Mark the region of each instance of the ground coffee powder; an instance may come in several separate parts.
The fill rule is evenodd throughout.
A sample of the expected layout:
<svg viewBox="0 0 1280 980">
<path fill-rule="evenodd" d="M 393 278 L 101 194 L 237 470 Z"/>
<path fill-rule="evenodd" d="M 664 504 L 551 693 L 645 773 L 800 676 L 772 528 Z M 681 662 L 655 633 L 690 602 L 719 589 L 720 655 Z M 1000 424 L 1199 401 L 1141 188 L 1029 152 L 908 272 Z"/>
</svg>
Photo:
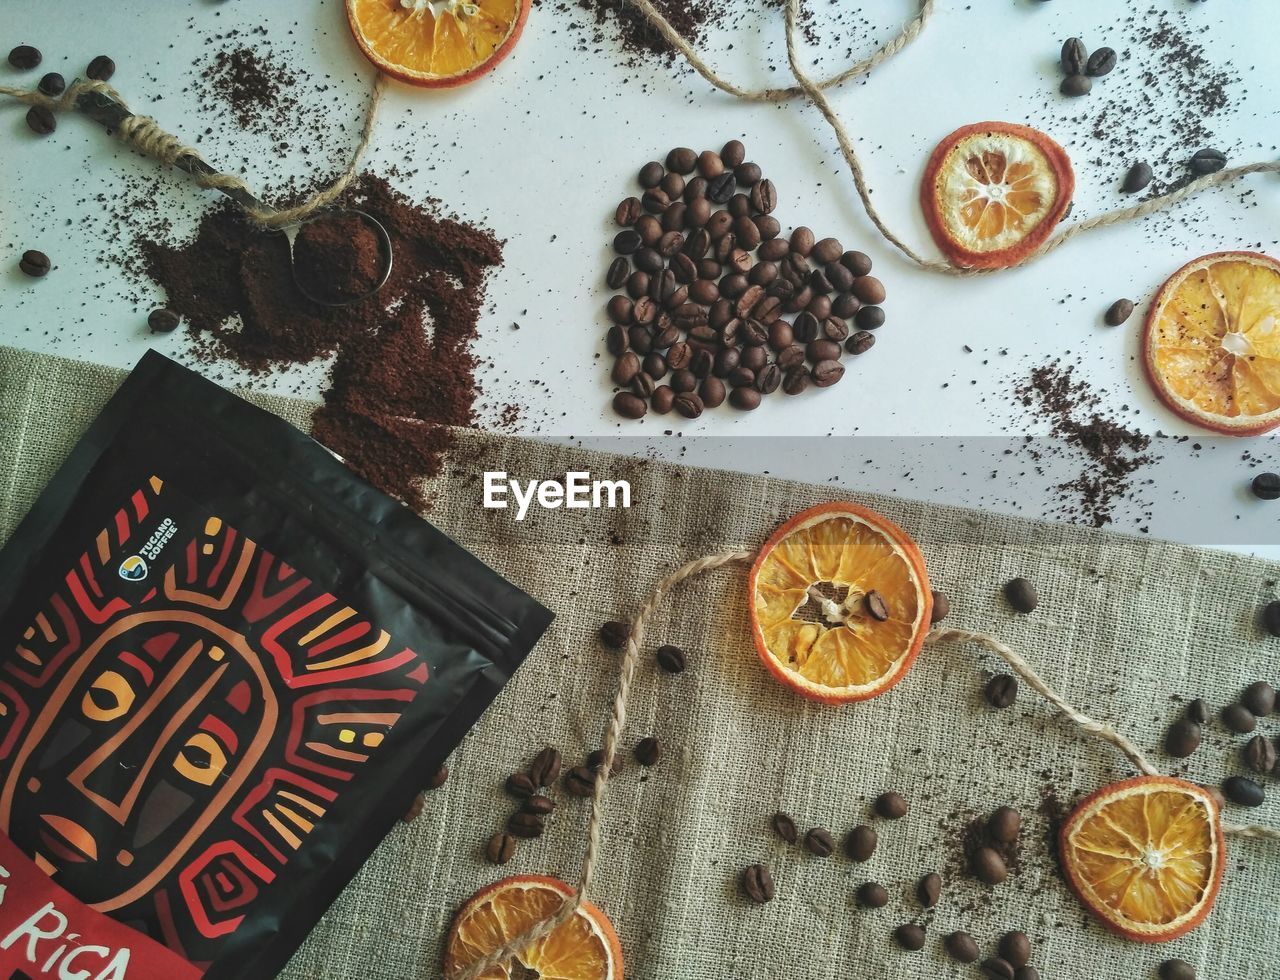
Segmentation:
<svg viewBox="0 0 1280 980">
<path fill-rule="evenodd" d="M 367 221 L 355 214 L 346 214 L 333 218 L 325 218 L 307 223 L 299 230 L 293 246 L 293 261 L 295 279 L 308 296 L 336 301 L 345 301 L 366 295 L 378 282 L 385 264 L 378 236 Z"/>
</svg>

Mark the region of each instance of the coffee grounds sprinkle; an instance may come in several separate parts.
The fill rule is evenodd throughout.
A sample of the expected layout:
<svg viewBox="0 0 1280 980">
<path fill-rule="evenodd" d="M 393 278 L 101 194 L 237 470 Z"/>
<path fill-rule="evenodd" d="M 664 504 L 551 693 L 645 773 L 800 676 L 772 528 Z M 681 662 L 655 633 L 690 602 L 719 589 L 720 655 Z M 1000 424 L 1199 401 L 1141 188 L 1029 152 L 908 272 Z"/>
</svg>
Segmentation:
<svg viewBox="0 0 1280 980">
<path fill-rule="evenodd" d="M 363 174 L 338 204 L 367 211 L 385 225 L 393 243 L 394 267 L 387 285 L 372 298 L 344 307 L 319 306 L 306 298 L 294 283 L 286 237 L 254 226 L 230 203 L 206 211 L 192 240 L 176 244 L 153 240 L 139 242 L 149 276 L 167 292 L 167 305 L 185 319 L 196 359 L 210 364 L 228 360 L 255 374 L 333 357 L 329 384 L 313 420 L 313 435 L 372 483 L 418 510 L 426 509 L 421 480 L 438 474 L 452 440 L 449 427 L 474 425 L 477 362 L 469 347 L 476 336 L 487 272 L 502 262 L 502 244 L 489 232 L 442 215 L 440 202 L 413 203 L 381 177 Z"/>
<path fill-rule="evenodd" d="M 270 54 L 245 47 L 217 50 L 205 68 L 209 90 L 222 101 L 224 108 L 229 108 L 242 128 L 263 132 L 287 121 L 287 105 L 283 93 L 296 83 L 296 76 L 272 58 Z"/>
</svg>

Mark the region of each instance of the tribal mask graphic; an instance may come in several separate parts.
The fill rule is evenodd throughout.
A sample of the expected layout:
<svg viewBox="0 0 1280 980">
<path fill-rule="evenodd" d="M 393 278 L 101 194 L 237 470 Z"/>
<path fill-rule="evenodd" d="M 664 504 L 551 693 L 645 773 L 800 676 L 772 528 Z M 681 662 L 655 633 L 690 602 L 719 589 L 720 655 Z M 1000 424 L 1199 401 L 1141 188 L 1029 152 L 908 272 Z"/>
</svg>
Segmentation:
<svg viewBox="0 0 1280 980">
<path fill-rule="evenodd" d="M 59 884 L 81 900 L 164 943 L 194 962 L 207 962 L 250 912 L 254 902 L 306 842 L 411 708 L 429 677 L 425 660 L 283 561 L 211 515 L 187 529 L 166 518 L 161 548 L 144 531 L 156 524 L 164 483 L 153 476 L 77 560 L 15 641 L 0 649 L 0 828 Z M 117 570 L 137 549 L 148 550 L 144 579 L 122 586 Z"/>
</svg>

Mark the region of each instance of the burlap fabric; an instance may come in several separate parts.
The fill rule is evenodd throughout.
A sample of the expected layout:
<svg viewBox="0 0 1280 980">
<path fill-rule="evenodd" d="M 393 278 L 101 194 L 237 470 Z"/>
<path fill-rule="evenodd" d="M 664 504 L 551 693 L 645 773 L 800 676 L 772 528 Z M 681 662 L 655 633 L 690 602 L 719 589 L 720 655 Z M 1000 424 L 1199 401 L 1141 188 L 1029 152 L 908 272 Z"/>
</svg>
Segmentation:
<svg viewBox="0 0 1280 980">
<path fill-rule="evenodd" d="M 970 930 L 987 952 L 1005 929 L 1023 928 L 1034 937 L 1034 964 L 1051 980 L 1144 979 L 1168 955 L 1187 958 L 1208 978 L 1280 978 L 1280 848 L 1269 842 L 1232 841 L 1223 893 L 1205 926 L 1180 941 L 1156 949 L 1123 942 L 1094 925 L 1066 890 L 1045 844 L 1055 815 L 1080 795 L 1133 772 L 1109 746 L 1082 738 L 1027 691 L 1012 710 L 995 713 L 980 697 L 989 662 L 965 646 L 932 647 L 891 695 L 840 710 L 803 702 L 766 677 L 746 634 L 742 569 L 730 566 L 688 585 L 657 616 L 651 640 L 685 646 L 692 666 L 681 676 L 663 675 L 648 657 L 637 676 L 625 746 L 657 733 L 667 751 L 658 767 L 645 771 L 631 759 L 608 792 L 604 864 L 592 897 L 618 925 L 631 978 L 729 978 L 972 977 L 978 970 L 948 963 L 940 939 L 956 927 Z M 475 889 L 508 873 L 543 872 L 576 879 L 588 805 L 563 794 L 543 839 L 525 843 L 504 870 L 483 863 L 482 845 L 514 809 L 502 781 L 548 742 L 575 762 L 599 744 L 615 682 L 616 656 L 595 641 L 599 623 L 635 610 L 660 574 L 695 556 L 757 545 L 783 516 L 821 500 L 851 495 L 895 518 L 921 543 L 934 581 L 951 595 L 956 626 L 991 630 L 1019 651 L 1071 702 L 1119 725 L 1167 771 L 1212 783 L 1239 770 L 1243 740 L 1211 724 L 1206 743 L 1192 759 L 1180 764 L 1159 751 L 1162 731 L 1180 710 L 1172 696 L 1204 696 L 1220 707 L 1258 676 L 1280 681 L 1280 642 L 1261 633 L 1255 611 L 1276 594 L 1280 566 L 1222 553 L 765 478 L 677 467 L 478 432 L 464 432 L 447 472 L 435 483 L 431 520 L 558 613 L 556 623 L 522 670 L 450 761 L 451 776 L 414 823 L 396 830 L 334 905 L 284 976 L 394 980 L 439 976 L 442 939 L 453 909 Z M 123 375 L 116 371 L 0 349 L 0 540 L 6 537 Z M 480 507 L 482 470 L 549 479 L 571 469 L 633 482 L 634 508 L 622 511 L 536 511 L 524 521 Z M 887 787 L 904 793 L 912 812 L 896 824 L 877 820 L 881 846 L 868 864 L 813 857 L 772 837 L 767 820 L 778 809 L 839 835 L 870 817 L 867 803 Z M 1006 802 L 1025 814 L 1020 866 L 1009 882 L 993 891 L 962 875 L 959 858 L 964 824 Z M 771 865 L 778 897 L 766 907 L 748 905 L 738 892 L 738 871 L 756 860 Z M 1030 617 L 1013 616 L 999 595 L 999 584 L 1017 574 L 1039 583 L 1042 607 Z M 914 882 L 929 869 L 947 878 L 939 907 L 924 913 L 914 899 Z M 927 924 L 929 944 L 918 954 L 897 950 L 890 932 L 907 920 Z M 892 901 L 880 911 L 858 910 L 852 891 L 868 878 L 888 886 Z M 1273 780 L 1267 805 L 1232 819 L 1280 825 L 1280 788 Z M 254 399 L 305 428 L 310 406 L 273 397 Z"/>
</svg>

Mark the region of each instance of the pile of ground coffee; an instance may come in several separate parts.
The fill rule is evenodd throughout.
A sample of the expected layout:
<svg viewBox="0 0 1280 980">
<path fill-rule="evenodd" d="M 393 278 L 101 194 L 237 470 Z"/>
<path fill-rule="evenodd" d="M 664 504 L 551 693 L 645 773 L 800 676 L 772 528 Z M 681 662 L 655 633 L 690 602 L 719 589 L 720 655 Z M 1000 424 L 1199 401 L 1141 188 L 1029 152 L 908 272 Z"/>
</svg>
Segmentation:
<svg viewBox="0 0 1280 980">
<path fill-rule="evenodd" d="M 311 297 L 341 302 L 363 296 L 376 286 L 385 266 L 378 235 L 365 219 L 355 214 L 343 214 L 336 217 L 307 222 L 298 232 L 293 248 L 294 276 L 301 288 Z"/>
<path fill-rule="evenodd" d="M 426 506 L 420 480 L 438 473 L 452 439 L 448 427 L 474 424 L 476 361 L 470 350 L 483 300 L 486 273 L 502 261 L 502 244 L 491 233 L 442 215 L 438 202 L 415 204 L 379 177 L 364 174 L 338 203 L 373 214 L 387 229 L 393 245 L 394 267 L 388 283 L 372 298 L 344 307 L 325 307 L 306 299 L 295 282 L 286 237 L 252 225 L 235 206 L 224 204 L 206 212 L 192 240 L 178 243 L 145 239 L 140 245 L 150 277 L 166 291 L 168 306 L 183 317 L 194 342 L 194 356 L 210 364 L 226 358 L 254 373 L 333 356 L 330 382 L 314 421 L 313 434 L 368 480 L 419 510 Z M 367 252 L 350 266 L 352 276 L 367 273 Z M 342 264 L 342 254 L 325 262 Z M 378 239 L 370 233 L 375 257 Z"/>
</svg>

